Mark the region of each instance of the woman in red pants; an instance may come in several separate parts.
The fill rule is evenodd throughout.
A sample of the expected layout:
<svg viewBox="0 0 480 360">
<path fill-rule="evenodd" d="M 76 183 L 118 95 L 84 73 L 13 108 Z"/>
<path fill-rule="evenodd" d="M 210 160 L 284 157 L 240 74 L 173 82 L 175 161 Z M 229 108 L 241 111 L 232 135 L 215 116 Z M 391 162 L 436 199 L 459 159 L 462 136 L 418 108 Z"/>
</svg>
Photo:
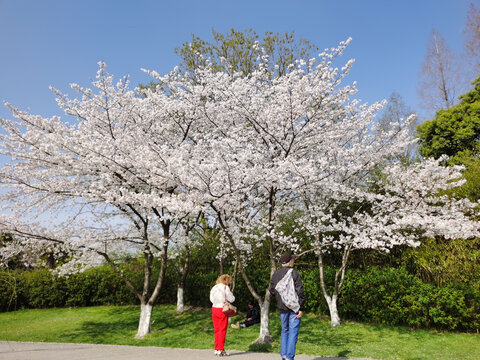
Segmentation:
<svg viewBox="0 0 480 360">
<path fill-rule="evenodd" d="M 220 356 L 226 356 L 230 355 L 224 350 L 225 339 L 228 326 L 228 317 L 223 312 L 223 306 L 225 301 L 234 302 L 235 298 L 230 289 L 229 286 L 232 282 L 232 276 L 224 274 L 217 279 L 216 284 L 210 291 L 210 300 L 212 303 L 212 319 L 214 328 L 215 344 L 215 355 Z"/>
</svg>

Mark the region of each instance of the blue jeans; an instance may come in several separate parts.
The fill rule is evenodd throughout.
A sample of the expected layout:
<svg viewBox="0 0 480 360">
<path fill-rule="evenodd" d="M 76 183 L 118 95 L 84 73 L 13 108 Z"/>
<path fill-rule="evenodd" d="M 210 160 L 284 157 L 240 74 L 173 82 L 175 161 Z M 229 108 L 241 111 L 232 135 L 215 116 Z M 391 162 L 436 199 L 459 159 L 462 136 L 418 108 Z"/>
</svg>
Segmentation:
<svg viewBox="0 0 480 360">
<path fill-rule="evenodd" d="M 287 313 L 280 313 L 281 324 L 282 326 L 280 348 L 280 353 L 281 357 L 289 360 L 293 360 L 295 355 L 296 344 L 298 339 L 298 335 L 301 321 L 301 319 L 296 317 L 297 314 L 293 312 Z"/>
</svg>

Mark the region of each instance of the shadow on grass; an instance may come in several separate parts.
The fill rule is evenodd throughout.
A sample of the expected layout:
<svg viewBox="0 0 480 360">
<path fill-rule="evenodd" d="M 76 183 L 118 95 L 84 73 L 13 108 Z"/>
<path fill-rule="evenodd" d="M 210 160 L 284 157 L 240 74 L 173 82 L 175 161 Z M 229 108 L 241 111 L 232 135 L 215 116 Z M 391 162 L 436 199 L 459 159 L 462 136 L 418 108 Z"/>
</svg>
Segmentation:
<svg viewBox="0 0 480 360">
<path fill-rule="evenodd" d="M 187 326 L 193 330 L 204 331 L 213 330 L 213 325 L 209 324 L 211 323 L 211 313 L 206 310 L 192 312 L 190 311 L 179 314 L 175 312 L 164 312 L 160 313 L 153 317 L 152 328 L 157 331 L 162 331 L 166 329 L 182 327 Z M 211 326 L 206 327 L 206 323 Z"/>
<path fill-rule="evenodd" d="M 248 351 L 255 352 L 272 352 L 272 344 L 265 344 L 251 343 L 249 346 Z"/>
<path fill-rule="evenodd" d="M 213 328 L 210 309 L 194 310 L 187 310 L 183 313 L 177 313 L 175 306 L 162 306 L 154 308 L 152 316 L 152 336 L 139 343 L 133 339 L 137 329 L 140 312 L 140 308 L 135 306 L 117 307 L 100 311 L 87 318 L 78 320 L 76 324 L 58 337 L 60 342 L 73 342 L 100 343 L 109 344 L 109 343 L 182 347 L 187 345 L 202 348 L 208 348 L 210 340 L 213 345 Z M 313 353 L 326 348 L 332 349 L 338 358 L 347 358 L 352 355 L 352 347 L 371 341 L 378 342 L 407 335 L 412 336 L 417 340 L 421 340 L 426 335 L 422 332 L 412 332 L 410 328 L 377 326 L 373 325 L 365 326 L 342 324 L 342 328 L 332 328 L 328 321 L 324 321 L 315 316 L 303 317 L 299 337 L 299 343 L 304 351 Z M 239 330 L 228 329 L 227 340 L 232 347 L 253 352 L 278 352 L 280 339 L 281 328 L 278 314 L 272 313 L 270 326 L 271 334 L 275 342 L 271 344 L 258 344 L 252 342 L 258 337 L 258 327 Z M 192 334 L 197 334 L 196 342 L 186 344 L 186 340 Z M 154 333 L 163 333 L 159 337 Z"/>
<path fill-rule="evenodd" d="M 112 337 L 116 337 L 124 335 L 129 335 L 136 330 L 138 325 L 139 311 L 134 307 L 127 307 L 123 308 L 119 307 L 108 311 L 104 311 L 101 316 L 98 317 L 98 320 L 86 320 L 81 322 L 72 330 L 59 335 L 59 338 L 63 341 L 70 342 L 74 342 L 105 343 L 111 342 Z"/>
<path fill-rule="evenodd" d="M 348 357 L 348 355 L 352 352 L 349 350 L 343 350 L 345 351 L 340 351 L 338 354 L 339 357 Z"/>
<path fill-rule="evenodd" d="M 342 348 L 352 344 L 359 343 L 363 341 L 362 335 L 357 333 L 349 333 L 343 332 L 339 335 L 340 329 L 331 328 L 330 323 L 324 322 L 319 323 L 318 319 L 313 316 L 302 319 L 302 322 L 300 330 L 299 339 L 302 343 L 314 346 L 320 346 L 338 347 Z M 337 355 L 345 357 L 351 351 L 342 349 Z"/>
<path fill-rule="evenodd" d="M 319 317 L 310 315 L 310 316 L 302 318 L 299 336 L 299 343 L 300 347 L 303 351 L 308 350 L 311 354 L 328 348 L 336 352 L 335 356 L 318 357 L 314 360 L 327 359 L 348 359 L 352 352 L 352 347 L 365 341 L 363 334 L 355 331 L 355 332 L 344 331 L 344 329 L 336 328 L 332 328 L 329 321 L 322 321 Z"/>
<path fill-rule="evenodd" d="M 115 339 L 122 337 L 132 339 L 137 330 L 140 313 L 140 307 L 127 307 L 115 308 L 105 312 L 96 320 L 89 319 L 81 322 L 74 329 L 59 336 L 64 342 L 77 341 L 95 343 L 108 343 Z M 160 311 L 154 308 L 152 316 L 152 321 L 151 328 L 152 332 L 161 332 L 167 329 L 172 329 L 186 327 L 191 331 L 198 332 L 213 332 L 213 325 L 211 325 L 211 314 L 208 310 L 194 311 L 187 311 L 181 314 L 177 313 L 173 307 L 171 309 L 162 307 Z"/>
</svg>

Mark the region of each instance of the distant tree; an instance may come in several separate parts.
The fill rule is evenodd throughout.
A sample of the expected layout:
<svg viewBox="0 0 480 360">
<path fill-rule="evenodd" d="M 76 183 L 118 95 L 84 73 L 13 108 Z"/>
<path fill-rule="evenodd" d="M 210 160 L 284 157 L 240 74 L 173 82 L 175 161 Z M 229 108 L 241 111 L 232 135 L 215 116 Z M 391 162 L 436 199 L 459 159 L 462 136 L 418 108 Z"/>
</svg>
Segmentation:
<svg viewBox="0 0 480 360">
<path fill-rule="evenodd" d="M 408 127 L 408 133 L 412 136 L 414 135 L 418 124 L 416 117 L 409 118 L 415 112 L 407 106 L 402 96 L 398 93 L 394 91 L 390 96 L 386 105 L 378 119 L 379 128 L 378 129 L 379 132 L 387 132 L 393 130 L 400 130 L 404 127 Z M 401 155 L 404 159 L 408 160 L 412 159 L 416 151 L 416 144 L 412 144 L 405 149 L 404 154 Z M 391 129 L 394 123 L 400 129 Z"/>
<path fill-rule="evenodd" d="M 295 37 L 294 31 L 284 34 L 265 32 L 262 38 L 253 30 L 239 31 L 232 28 L 229 32 L 222 34 L 212 29 L 213 42 L 208 42 L 194 35 L 191 41 L 185 43 L 174 51 L 182 58 L 181 69 L 192 73 L 197 69 L 206 65 L 207 61 L 211 63 L 213 69 L 231 74 L 238 72 L 245 76 L 252 73 L 261 64 L 266 64 L 260 59 L 264 56 L 270 56 L 269 71 L 275 76 L 281 76 L 287 73 L 289 66 L 299 59 L 309 59 L 318 48 L 307 40 Z"/>
<path fill-rule="evenodd" d="M 268 31 L 262 37 L 252 29 L 241 31 L 232 28 L 224 34 L 212 29 L 213 41 L 205 40 L 193 34 L 191 40 L 183 43 L 181 47 L 175 48 L 175 53 L 180 56 L 181 60 L 179 67 L 180 72 L 194 74 L 199 69 L 204 68 L 208 65 L 214 71 L 227 73 L 231 75 L 238 73 L 244 76 L 249 75 L 261 65 L 265 65 L 265 56 L 269 56 L 268 69 L 272 77 L 285 75 L 289 67 L 299 59 L 311 59 L 319 48 L 306 39 L 296 37 L 293 31 L 282 34 Z M 148 88 L 156 90 L 162 89 L 162 84 L 158 84 L 158 80 L 153 80 L 149 85 L 140 85 L 140 88 Z"/>
<path fill-rule="evenodd" d="M 464 30 L 465 39 L 464 48 L 466 56 L 467 61 L 469 62 L 473 69 L 472 69 L 476 77 L 480 72 L 480 13 L 478 9 L 475 4 L 471 3 L 468 11 L 467 16 L 466 22 Z"/>
<path fill-rule="evenodd" d="M 420 79 L 418 88 L 418 92 L 423 101 L 423 106 L 430 112 L 434 112 L 443 109 L 447 109 L 455 105 L 458 89 L 461 84 L 460 80 L 461 76 L 456 56 L 447 44 L 443 36 L 435 30 L 432 30 L 430 36 L 424 61 L 420 75 Z"/>
</svg>

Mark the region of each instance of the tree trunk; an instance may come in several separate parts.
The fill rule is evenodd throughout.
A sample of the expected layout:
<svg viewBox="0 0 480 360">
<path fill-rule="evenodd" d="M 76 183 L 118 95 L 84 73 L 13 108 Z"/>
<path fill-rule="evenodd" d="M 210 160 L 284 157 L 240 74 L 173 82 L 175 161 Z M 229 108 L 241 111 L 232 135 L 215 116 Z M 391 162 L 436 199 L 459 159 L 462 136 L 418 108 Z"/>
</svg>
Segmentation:
<svg viewBox="0 0 480 360">
<path fill-rule="evenodd" d="M 56 261 L 55 257 L 53 253 L 49 253 L 48 255 L 47 253 L 47 268 L 51 270 L 55 268 L 55 265 Z"/>
<path fill-rule="evenodd" d="M 340 319 L 338 314 L 337 305 L 337 295 L 335 294 L 331 297 L 327 295 L 324 295 L 328 305 L 331 319 L 331 326 L 333 327 L 340 326 Z"/>
<path fill-rule="evenodd" d="M 176 311 L 181 313 L 182 312 L 184 311 L 184 291 L 183 287 L 179 286 L 178 285 L 177 292 L 177 309 Z"/>
<path fill-rule="evenodd" d="M 343 286 L 345 278 L 345 272 L 350 252 L 351 252 L 351 245 L 347 245 L 343 251 L 342 261 L 342 265 L 340 269 L 336 272 L 335 277 L 334 283 L 334 287 L 331 297 L 328 293 L 325 283 L 323 258 L 321 252 L 318 253 L 318 263 L 320 282 L 321 288 L 325 299 L 329 308 L 330 315 L 331 319 L 331 323 L 332 327 L 340 326 L 340 319 L 338 313 L 337 307 L 337 303 L 338 295 Z"/>
<path fill-rule="evenodd" d="M 149 304 L 142 304 L 141 306 L 141 310 L 139 322 L 138 331 L 135 337 L 138 339 L 142 338 L 150 332 L 151 328 L 150 328 L 152 312 L 153 310 L 153 306 Z"/>
<path fill-rule="evenodd" d="M 260 333 L 258 338 L 254 343 L 261 344 L 270 344 L 274 341 L 270 333 L 270 319 L 269 314 L 271 299 L 271 295 L 268 287 L 267 287 L 264 298 L 263 302 L 259 301 L 260 309 Z M 271 280 L 273 275 L 276 270 L 275 249 L 273 240 L 271 236 L 267 236 L 268 246 L 269 244 L 270 266 L 270 271 L 269 284 Z M 270 206 L 268 216 L 269 225 L 268 228 L 269 232 L 274 231 L 273 222 L 273 215 L 275 204 L 275 196 L 276 192 L 273 186 L 270 191 L 269 202 Z M 260 298 L 257 294 L 257 302 Z M 239 259 L 237 256 L 237 261 Z"/>
<path fill-rule="evenodd" d="M 270 331 L 270 320 L 269 315 L 270 303 L 270 299 L 266 300 L 260 306 L 260 333 L 258 338 L 253 343 L 260 344 L 271 344 L 273 341 Z"/>
<path fill-rule="evenodd" d="M 184 291 L 187 274 L 189 270 L 190 258 L 191 254 L 190 249 L 190 247 L 187 243 L 185 246 L 186 253 L 185 254 L 185 261 L 182 270 L 179 270 L 179 276 L 177 290 L 177 312 L 181 312 L 180 313 L 184 311 Z M 188 236 L 188 231 L 187 234 Z"/>
<path fill-rule="evenodd" d="M 238 264 L 238 260 L 236 259 L 235 261 L 233 273 L 232 278 L 231 291 L 234 292 L 236 284 L 237 274 Z"/>
<path fill-rule="evenodd" d="M 258 303 L 260 308 L 260 333 L 258 338 L 253 343 L 260 344 L 270 344 L 274 341 L 270 333 L 270 321 L 269 314 L 271 298 L 271 295 L 268 288 L 267 288 L 264 299 L 256 292 L 251 283 L 246 273 L 242 263 L 240 259 L 239 252 L 234 243 L 233 242 L 234 249 L 236 253 L 240 272 L 245 282 L 247 287 L 252 295 Z M 271 274 L 270 277 L 271 280 Z"/>
<path fill-rule="evenodd" d="M 161 223 L 163 230 L 163 235 L 164 241 L 162 250 L 160 270 L 157 281 L 150 298 L 146 302 L 149 287 L 151 271 L 151 261 L 150 257 L 146 257 L 150 265 L 145 267 L 144 289 L 143 292 L 144 295 L 140 298 L 141 302 L 141 312 L 138 330 L 136 338 L 141 339 L 151 331 L 151 317 L 154 305 L 160 293 L 165 276 L 167 265 L 168 256 L 167 253 L 169 244 L 170 232 L 170 227 L 171 221 L 169 220 L 163 221 L 162 219 Z M 154 212 L 160 217 L 159 213 L 154 208 Z"/>
</svg>

